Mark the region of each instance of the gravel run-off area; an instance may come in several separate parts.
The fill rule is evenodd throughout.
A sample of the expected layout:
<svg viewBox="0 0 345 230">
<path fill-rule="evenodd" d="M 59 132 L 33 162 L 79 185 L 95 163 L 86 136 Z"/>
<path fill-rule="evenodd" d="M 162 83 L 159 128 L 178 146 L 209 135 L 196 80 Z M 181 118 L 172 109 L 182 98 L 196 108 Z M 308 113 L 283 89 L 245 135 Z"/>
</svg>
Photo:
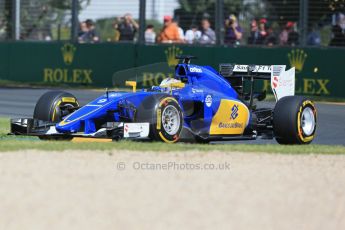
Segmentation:
<svg viewBox="0 0 345 230">
<path fill-rule="evenodd" d="M 345 155 L 313 155 L 246 153 L 198 152 L 172 152 L 168 153 L 117 151 L 81 151 L 49 152 L 29 150 L 28 151 L 0 153 L 0 229 L 32 229 L 36 230 L 57 229 L 149 229 L 257 229 L 315 229 L 345 229 Z"/>
</svg>

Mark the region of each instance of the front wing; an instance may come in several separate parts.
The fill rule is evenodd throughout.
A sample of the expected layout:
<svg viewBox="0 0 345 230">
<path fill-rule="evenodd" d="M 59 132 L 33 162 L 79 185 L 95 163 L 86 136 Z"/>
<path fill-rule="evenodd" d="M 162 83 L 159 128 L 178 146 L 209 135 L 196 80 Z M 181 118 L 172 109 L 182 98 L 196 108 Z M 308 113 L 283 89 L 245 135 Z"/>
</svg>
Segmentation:
<svg viewBox="0 0 345 230">
<path fill-rule="evenodd" d="M 114 122 L 108 122 L 105 127 L 103 127 L 96 131 L 95 133 L 85 134 L 81 132 L 75 133 L 59 133 L 55 128 L 56 123 L 43 121 L 35 119 L 29 118 L 21 118 L 17 119 L 11 119 L 11 130 L 10 135 L 24 135 L 28 136 L 55 137 L 76 137 L 99 138 L 120 139 L 124 138 L 139 139 L 143 139 L 148 138 L 149 134 L 149 123 L 136 123 Z"/>
</svg>

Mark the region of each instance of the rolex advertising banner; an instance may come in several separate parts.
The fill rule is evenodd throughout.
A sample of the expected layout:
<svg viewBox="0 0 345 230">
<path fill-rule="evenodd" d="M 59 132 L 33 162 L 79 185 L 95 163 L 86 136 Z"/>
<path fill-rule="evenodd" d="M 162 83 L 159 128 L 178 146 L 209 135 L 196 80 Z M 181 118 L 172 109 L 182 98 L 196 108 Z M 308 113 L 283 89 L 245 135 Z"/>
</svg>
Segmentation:
<svg viewBox="0 0 345 230">
<path fill-rule="evenodd" d="M 193 63 L 203 65 L 209 65 L 218 70 L 219 63 L 255 64 L 269 65 L 276 64 L 285 65 L 289 68 L 296 67 L 296 93 L 299 94 L 329 97 L 345 97 L 345 92 L 342 88 L 345 84 L 345 49 L 317 48 L 299 48 L 295 47 L 277 48 L 243 47 L 236 48 L 228 47 L 209 47 L 178 45 L 145 45 L 112 43 L 90 44 L 52 43 L 8 42 L 10 43 L 0 43 L 0 85 L 2 80 L 30 83 L 45 83 L 51 85 L 80 85 L 96 87 L 123 87 L 126 80 L 134 80 L 138 82 L 139 87 L 147 88 L 158 84 L 165 78 L 173 76 L 175 65 L 179 62 L 175 59 L 175 55 L 184 54 L 194 55 L 198 58 Z M 256 85 L 261 90 L 269 90 L 269 81 Z"/>
<path fill-rule="evenodd" d="M 37 83 L 45 83 L 49 85 L 71 85 L 100 86 L 100 87 L 111 86 L 111 76 L 115 71 L 123 69 L 132 68 L 135 64 L 135 47 L 131 44 L 119 44 L 115 45 L 106 43 L 104 44 L 82 44 L 60 43 L 36 43 L 20 42 L 18 43 L 0 43 L 0 79 L 16 82 Z"/>
</svg>

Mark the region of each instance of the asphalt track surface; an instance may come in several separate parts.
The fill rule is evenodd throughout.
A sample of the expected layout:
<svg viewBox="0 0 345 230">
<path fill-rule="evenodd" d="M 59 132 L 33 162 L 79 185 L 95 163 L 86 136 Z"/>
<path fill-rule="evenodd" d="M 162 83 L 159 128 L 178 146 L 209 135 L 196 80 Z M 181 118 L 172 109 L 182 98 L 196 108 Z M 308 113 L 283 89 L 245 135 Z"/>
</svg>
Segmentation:
<svg viewBox="0 0 345 230">
<path fill-rule="evenodd" d="M 313 142 L 315 144 L 338 145 L 345 145 L 345 104 L 325 103 L 316 103 L 318 111 L 318 123 L 316 137 Z M 36 102 L 40 96 L 51 89 L 14 88 L 0 88 L 0 117 L 7 117 L 15 118 L 24 117 L 32 117 L 33 112 Z M 83 105 L 101 95 L 104 92 L 89 90 L 72 90 L 68 89 L 67 91 L 71 93 L 77 97 L 81 105 Z M 276 144 L 275 140 L 263 140 L 259 139 L 254 141 L 237 141 L 221 142 L 224 143 L 247 143 L 266 144 L 264 143 Z M 267 104 L 272 106 L 272 102 Z"/>
</svg>

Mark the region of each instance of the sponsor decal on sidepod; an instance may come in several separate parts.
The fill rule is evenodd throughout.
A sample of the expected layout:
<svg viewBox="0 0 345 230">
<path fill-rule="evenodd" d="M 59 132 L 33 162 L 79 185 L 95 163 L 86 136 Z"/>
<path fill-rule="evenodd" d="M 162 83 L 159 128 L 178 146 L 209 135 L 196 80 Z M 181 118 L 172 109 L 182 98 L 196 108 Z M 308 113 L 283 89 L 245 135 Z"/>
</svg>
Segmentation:
<svg viewBox="0 0 345 230">
<path fill-rule="evenodd" d="M 211 107 L 212 103 L 212 96 L 211 95 L 207 95 L 205 99 L 205 102 L 207 107 Z"/>
</svg>

